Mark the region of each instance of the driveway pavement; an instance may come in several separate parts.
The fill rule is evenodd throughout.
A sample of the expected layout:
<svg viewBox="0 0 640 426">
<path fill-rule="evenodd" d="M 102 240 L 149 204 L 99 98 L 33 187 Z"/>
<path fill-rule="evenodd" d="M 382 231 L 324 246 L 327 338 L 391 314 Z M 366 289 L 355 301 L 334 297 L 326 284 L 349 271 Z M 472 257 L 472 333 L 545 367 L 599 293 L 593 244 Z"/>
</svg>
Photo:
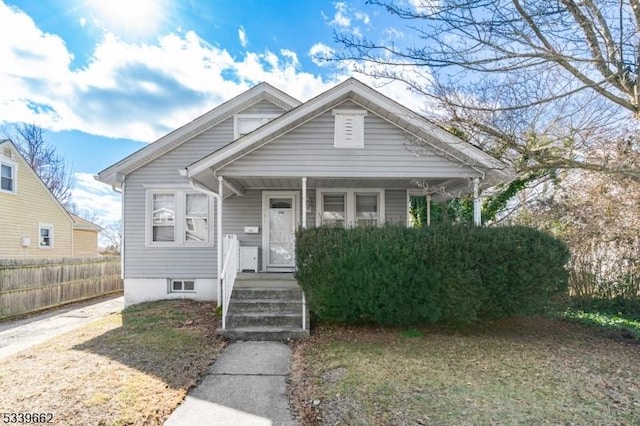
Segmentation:
<svg viewBox="0 0 640 426">
<path fill-rule="evenodd" d="M 0 360 L 62 334 L 80 327 L 88 323 L 114 313 L 120 312 L 124 307 L 124 299 L 122 295 L 118 297 L 100 298 L 58 309 L 19 320 L 0 322 Z"/>
</svg>

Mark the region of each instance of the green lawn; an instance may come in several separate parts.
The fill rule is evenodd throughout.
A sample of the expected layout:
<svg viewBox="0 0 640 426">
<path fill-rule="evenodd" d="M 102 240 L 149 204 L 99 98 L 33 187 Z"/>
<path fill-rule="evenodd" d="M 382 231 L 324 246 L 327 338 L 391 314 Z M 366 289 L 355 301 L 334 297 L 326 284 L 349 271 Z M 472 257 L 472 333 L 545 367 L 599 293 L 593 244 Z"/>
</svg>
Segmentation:
<svg viewBox="0 0 640 426">
<path fill-rule="evenodd" d="M 426 328 L 405 330 L 358 327 L 318 327 L 311 339 L 295 347 L 292 392 L 297 407 L 308 423 L 364 425 L 375 424 L 600 424 L 640 424 L 640 346 L 637 340 L 607 334 L 581 325 L 541 317 L 512 319 L 459 331 L 442 328 Z"/>
</svg>

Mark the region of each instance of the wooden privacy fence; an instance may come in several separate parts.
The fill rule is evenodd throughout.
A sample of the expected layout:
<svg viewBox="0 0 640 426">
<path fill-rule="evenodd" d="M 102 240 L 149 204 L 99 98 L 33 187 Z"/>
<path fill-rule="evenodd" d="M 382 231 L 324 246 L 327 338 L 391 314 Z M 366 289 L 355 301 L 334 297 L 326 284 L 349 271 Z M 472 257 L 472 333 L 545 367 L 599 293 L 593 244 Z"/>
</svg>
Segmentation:
<svg viewBox="0 0 640 426">
<path fill-rule="evenodd" d="M 122 291 L 123 283 L 120 277 L 120 257 L 95 257 L 93 258 L 34 259 L 12 259 L 6 260 L 0 259 L 0 318 L 3 318 L 57 306 L 94 297 Z"/>
</svg>

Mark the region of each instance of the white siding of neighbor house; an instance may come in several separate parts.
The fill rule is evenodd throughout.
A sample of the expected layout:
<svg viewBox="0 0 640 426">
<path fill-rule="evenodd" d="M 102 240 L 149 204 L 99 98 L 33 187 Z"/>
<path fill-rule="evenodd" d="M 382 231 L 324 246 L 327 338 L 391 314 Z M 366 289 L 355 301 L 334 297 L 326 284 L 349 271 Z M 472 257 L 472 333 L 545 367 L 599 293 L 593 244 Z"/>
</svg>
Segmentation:
<svg viewBox="0 0 640 426">
<path fill-rule="evenodd" d="M 233 116 L 130 174 L 126 178 L 123 198 L 124 208 L 124 225 L 125 251 L 124 274 L 125 278 L 212 278 L 216 276 L 216 246 L 198 247 L 190 246 L 146 247 L 146 194 L 147 188 L 160 185 L 168 189 L 171 185 L 182 186 L 188 185 L 187 179 L 179 175 L 179 170 L 231 142 L 233 138 Z M 263 100 L 243 111 L 242 114 L 279 114 L 285 111 L 267 101 Z M 215 217 L 209 217 L 210 226 L 215 226 Z M 243 218 L 242 212 L 245 208 L 240 208 L 239 218 Z M 229 214 L 223 216 L 232 217 L 236 215 Z M 214 203 L 212 196 L 209 202 Z"/>
<path fill-rule="evenodd" d="M 331 109 L 263 146 L 249 153 L 223 168 L 220 173 L 227 176 L 261 176 L 356 177 L 401 177 L 448 178 L 473 177 L 481 175 L 477 171 L 439 156 L 426 149 L 418 147 L 407 139 L 402 130 L 371 112 L 364 117 L 364 148 L 358 149 L 334 148 L 334 116 Z M 362 108 L 351 102 L 346 102 L 333 109 Z"/>
</svg>

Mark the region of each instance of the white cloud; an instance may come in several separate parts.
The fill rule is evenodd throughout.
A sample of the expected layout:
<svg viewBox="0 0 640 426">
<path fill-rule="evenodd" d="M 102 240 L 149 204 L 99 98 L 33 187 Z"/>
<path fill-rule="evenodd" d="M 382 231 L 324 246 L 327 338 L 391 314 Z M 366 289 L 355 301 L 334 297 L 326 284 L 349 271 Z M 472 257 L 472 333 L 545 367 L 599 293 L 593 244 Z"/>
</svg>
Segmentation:
<svg viewBox="0 0 640 426">
<path fill-rule="evenodd" d="M 404 38 L 405 36 L 404 32 L 393 27 L 388 27 L 388 28 L 384 30 L 384 34 L 392 41 Z"/>
<path fill-rule="evenodd" d="M 246 31 L 242 25 L 238 30 L 238 35 L 240 43 L 243 48 L 247 46 L 248 42 Z"/>
<path fill-rule="evenodd" d="M 334 25 L 346 28 L 350 26 L 351 22 L 350 18 L 347 15 L 347 7 L 346 3 L 342 2 L 338 2 L 334 4 L 334 6 L 336 11 L 333 20 L 329 24 Z"/>
<path fill-rule="evenodd" d="M 370 22 L 370 18 L 368 14 L 364 12 L 360 11 L 356 11 L 355 13 L 355 17 L 366 25 L 368 25 Z"/>
<path fill-rule="evenodd" d="M 330 63 L 322 59 L 334 55 L 334 50 L 330 47 L 322 43 L 318 42 L 319 43 L 314 44 L 309 51 L 309 55 L 311 56 L 311 60 L 318 66 L 326 66 Z"/>
<path fill-rule="evenodd" d="M 87 19 L 83 17 L 82 16 L 79 20 L 79 22 L 80 26 L 84 28 L 87 23 Z"/>
<path fill-rule="evenodd" d="M 114 192 L 110 186 L 95 180 L 92 174 L 86 173 L 74 173 L 75 185 L 72 191 L 72 200 L 79 209 L 95 213 L 98 219 L 96 221 L 99 225 L 104 226 L 119 222 L 121 217 L 121 197 L 119 193 Z"/>
<path fill-rule="evenodd" d="M 304 102 L 350 76 L 353 64 L 343 64 L 331 74 L 325 72 L 323 76 L 303 71 L 296 52 L 285 49 L 278 52 L 248 52 L 234 59 L 227 50 L 210 44 L 191 31 L 164 35 L 154 43 L 127 43 L 108 32 L 95 47 L 86 66 L 79 69 L 71 69 L 72 56 L 60 36 L 42 31 L 31 18 L 16 8 L 9 7 L 0 1 L 0 27 L 7 33 L 20 34 L 20 37 L 0 37 L 0 57 L 4 59 L 0 71 L 0 123 L 32 122 L 52 131 L 74 130 L 101 136 L 125 138 L 149 142 L 186 123 L 217 105 L 246 90 L 261 81 L 266 81 Z M 389 84 L 380 89 L 394 99 L 410 101 L 406 91 Z M 309 54 L 330 52 L 330 47 L 316 42 Z M 418 105 L 419 98 L 415 97 L 406 106 Z"/>
<path fill-rule="evenodd" d="M 411 7 L 413 7 L 414 11 L 419 14 L 429 14 L 435 12 L 440 6 L 440 0 L 408 0 Z"/>
</svg>

